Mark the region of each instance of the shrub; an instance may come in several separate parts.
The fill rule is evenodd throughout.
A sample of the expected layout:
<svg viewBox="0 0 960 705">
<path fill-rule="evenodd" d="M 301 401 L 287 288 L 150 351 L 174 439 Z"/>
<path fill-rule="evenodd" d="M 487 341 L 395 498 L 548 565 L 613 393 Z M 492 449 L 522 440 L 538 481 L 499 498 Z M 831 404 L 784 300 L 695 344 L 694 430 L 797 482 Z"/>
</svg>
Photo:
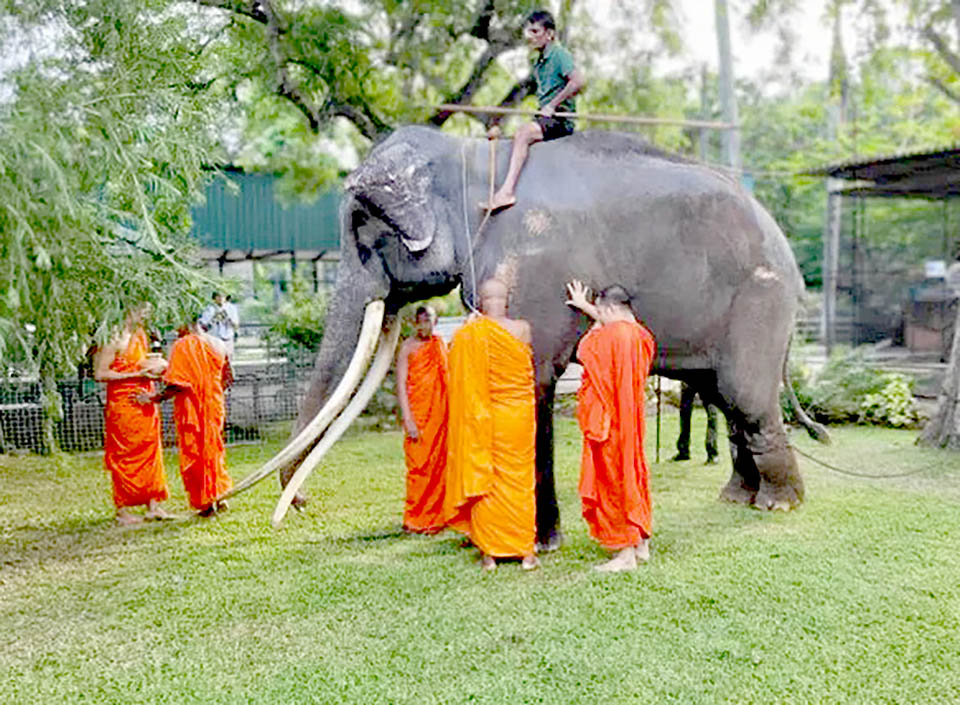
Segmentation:
<svg viewBox="0 0 960 705">
<path fill-rule="evenodd" d="M 888 372 L 868 365 L 862 352 L 841 349 L 832 354 L 820 374 L 814 377 L 807 368 L 792 362 L 790 368 L 791 382 L 800 403 L 816 420 L 825 423 L 856 423 L 898 427 L 912 427 L 921 420 L 911 390 L 911 380 L 901 374 Z M 786 422 L 796 422 L 796 414 L 782 392 L 781 404 Z"/>
<path fill-rule="evenodd" d="M 290 290 L 287 298 L 276 310 L 267 314 L 266 321 L 269 325 L 267 336 L 269 343 L 279 345 L 294 359 L 303 358 L 312 362 L 312 356 L 303 354 L 316 352 L 319 348 L 322 338 L 326 303 L 322 296 L 314 293 L 305 276 L 298 274 L 292 278 Z"/>
</svg>

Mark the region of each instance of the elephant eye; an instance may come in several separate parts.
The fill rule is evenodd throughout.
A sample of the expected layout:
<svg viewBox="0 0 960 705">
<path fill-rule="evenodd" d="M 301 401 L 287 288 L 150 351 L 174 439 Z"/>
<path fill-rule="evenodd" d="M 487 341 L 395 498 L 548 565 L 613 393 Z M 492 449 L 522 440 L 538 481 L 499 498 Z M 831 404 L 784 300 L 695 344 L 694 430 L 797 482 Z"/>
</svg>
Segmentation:
<svg viewBox="0 0 960 705">
<path fill-rule="evenodd" d="M 364 245 L 358 243 L 358 256 L 360 260 L 361 264 L 365 264 L 369 260 L 372 255 L 372 249 Z"/>
</svg>

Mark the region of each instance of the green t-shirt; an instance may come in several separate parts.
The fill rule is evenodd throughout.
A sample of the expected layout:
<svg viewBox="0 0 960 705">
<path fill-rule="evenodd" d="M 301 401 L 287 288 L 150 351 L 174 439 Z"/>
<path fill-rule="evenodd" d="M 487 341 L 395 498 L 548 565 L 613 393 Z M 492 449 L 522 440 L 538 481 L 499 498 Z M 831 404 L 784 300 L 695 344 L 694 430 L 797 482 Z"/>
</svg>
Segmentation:
<svg viewBox="0 0 960 705">
<path fill-rule="evenodd" d="M 556 41 L 551 41 L 539 55 L 533 64 L 533 73 L 536 83 L 536 91 L 539 107 L 543 107 L 553 99 L 566 85 L 575 68 L 574 60 L 570 52 Z M 574 98 L 570 97 L 563 101 L 557 108 L 557 112 L 575 112 L 576 107 Z"/>
</svg>

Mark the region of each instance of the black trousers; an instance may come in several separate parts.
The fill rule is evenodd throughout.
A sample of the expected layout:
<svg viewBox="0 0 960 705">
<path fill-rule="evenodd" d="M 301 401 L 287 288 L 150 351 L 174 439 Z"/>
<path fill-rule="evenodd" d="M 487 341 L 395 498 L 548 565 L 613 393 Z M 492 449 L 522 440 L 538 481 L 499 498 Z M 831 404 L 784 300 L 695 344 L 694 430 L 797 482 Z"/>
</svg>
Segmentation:
<svg viewBox="0 0 960 705">
<path fill-rule="evenodd" d="M 677 441 L 677 450 L 679 456 L 689 457 L 691 430 L 691 423 L 694 400 L 697 395 L 697 389 L 683 382 L 681 389 L 680 410 L 680 434 Z M 714 405 L 704 404 L 707 417 L 707 429 L 705 443 L 705 447 L 708 459 L 718 455 L 717 442 L 717 409 Z"/>
</svg>

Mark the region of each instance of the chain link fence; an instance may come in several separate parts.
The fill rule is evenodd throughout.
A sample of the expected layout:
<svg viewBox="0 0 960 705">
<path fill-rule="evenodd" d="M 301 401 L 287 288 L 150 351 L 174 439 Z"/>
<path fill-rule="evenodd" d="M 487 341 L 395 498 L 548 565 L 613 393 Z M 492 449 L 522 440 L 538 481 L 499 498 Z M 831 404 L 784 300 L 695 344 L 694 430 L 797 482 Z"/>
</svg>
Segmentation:
<svg viewBox="0 0 960 705">
<path fill-rule="evenodd" d="M 229 443 L 261 440 L 269 426 L 294 420 L 307 387 L 312 369 L 313 355 L 307 352 L 287 354 L 261 346 L 257 326 L 246 326 L 236 352 L 236 361 L 233 367 L 235 382 L 226 394 L 225 441 Z M 106 387 L 92 378 L 89 368 L 83 367 L 74 378 L 61 380 L 57 385 L 62 401 L 63 418 L 55 424 L 55 440 L 61 450 L 72 452 L 99 450 L 103 448 Z M 42 429 L 45 410 L 40 382 L 34 378 L 8 379 L 0 381 L 0 453 L 22 452 L 45 453 Z M 172 400 L 162 403 L 163 437 L 165 445 L 172 446 L 176 441 Z"/>
</svg>

